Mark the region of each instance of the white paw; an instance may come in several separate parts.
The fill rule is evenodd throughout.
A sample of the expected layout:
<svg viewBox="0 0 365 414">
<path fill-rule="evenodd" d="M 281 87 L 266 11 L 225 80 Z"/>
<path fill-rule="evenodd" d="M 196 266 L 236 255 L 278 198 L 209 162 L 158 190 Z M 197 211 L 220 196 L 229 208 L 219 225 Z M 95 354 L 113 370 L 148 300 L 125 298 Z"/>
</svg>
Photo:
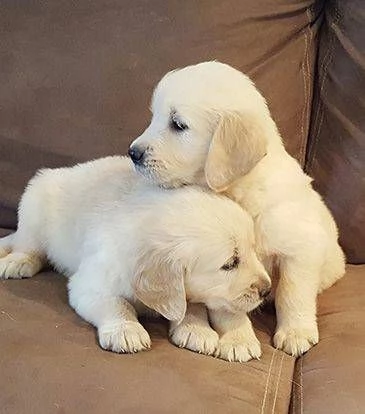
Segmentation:
<svg viewBox="0 0 365 414">
<path fill-rule="evenodd" d="M 148 333 L 139 322 L 129 321 L 131 322 L 121 322 L 120 324 L 111 326 L 106 326 L 99 328 L 98 333 L 100 346 L 104 349 L 119 353 L 135 353 L 140 351 L 149 349 L 151 346 L 151 341 Z"/>
<path fill-rule="evenodd" d="M 274 343 L 275 347 L 284 351 L 290 355 L 296 357 L 300 356 L 310 349 L 314 345 L 318 343 L 319 339 L 318 329 L 316 325 L 311 328 L 305 328 L 301 327 L 295 328 L 291 328 L 279 327 L 277 331 L 274 336 Z"/>
<path fill-rule="evenodd" d="M 226 333 L 220 338 L 219 345 L 216 356 L 222 359 L 232 362 L 246 362 L 252 359 L 259 359 L 261 355 L 261 347 L 260 343 L 253 332 L 246 332 L 243 330 L 234 330 Z"/>
<path fill-rule="evenodd" d="M 11 253 L 6 256 L 0 259 L 0 279 L 18 279 L 31 277 L 38 273 L 42 267 L 42 263 L 41 259 L 37 256 L 23 253 Z"/>
<path fill-rule="evenodd" d="M 218 335 L 211 327 L 191 324 L 187 324 L 182 323 L 170 331 L 170 341 L 179 347 L 188 349 L 192 351 L 206 355 L 212 355 L 216 350 L 218 345 L 219 339 Z"/>
</svg>

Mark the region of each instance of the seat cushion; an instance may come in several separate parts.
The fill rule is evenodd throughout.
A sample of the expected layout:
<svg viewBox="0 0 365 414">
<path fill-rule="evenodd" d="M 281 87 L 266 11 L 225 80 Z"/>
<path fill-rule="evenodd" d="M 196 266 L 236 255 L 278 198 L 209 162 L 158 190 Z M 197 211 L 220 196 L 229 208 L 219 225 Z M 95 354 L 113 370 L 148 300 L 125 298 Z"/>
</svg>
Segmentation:
<svg viewBox="0 0 365 414">
<path fill-rule="evenodd" d="M 94 328 L 84 321 L 69 307 L 67 299 L 66 278 L 49 271 L 25 280 L 8 280 L 0 282 L 0 405 L 2 413 L 94 413 L 208 413 L 216 412 L 235 413 L 271 413 L 273 408 L 279 413 L 287 412 L 289 406 L 294 359 L 280 351 L 274 350 L 270 344 L 274 326 L 274 314 L 262 312 L 255 315 L 255 325 L 259 339 L 263 344 L 263 355 L 260 361 L 253 361 L 243 364 L 231 363 L 177 348 L 168 341 L 166 321 L 143 321 L 152 339 L 151 351 L 130 355 L 120 355 L 102 350 L 98 345 Z"/>
<path fill-rule="evenodd" d="M 365 265 L 348 266 L 346 276 L 319 297 L 318 317 L 320 333 L 320 343 L 296 362 L 291 410 L 293 414 L 306 413 L 343 413 L 352 414 L 364 412 L 365 402 L 364 384 L 365 358 Z"/>
</svg>

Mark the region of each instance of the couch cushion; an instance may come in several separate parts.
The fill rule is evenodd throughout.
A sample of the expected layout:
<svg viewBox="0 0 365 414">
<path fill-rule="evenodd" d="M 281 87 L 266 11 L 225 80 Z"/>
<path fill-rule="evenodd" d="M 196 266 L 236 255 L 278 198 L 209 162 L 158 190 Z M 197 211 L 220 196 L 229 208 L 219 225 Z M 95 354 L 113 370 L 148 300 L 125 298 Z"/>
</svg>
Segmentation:
<svg viewBox="0 0 365 414">
<path fill-rule="evenodd" d="M 320 296 L 319 303 L 318 317 L 320 333 L 320 342 L 296 363 L 291 410 L 293 414 L 314 413 L 340 413 L 355 414 L 364 412 L 365 402 L 364 386 L 365 356 L 365 334 L 364 330 L 365 322 L 365 266 L 347 266 L 347 275 L 335 285 Z"/>
<path fill-rule="evenodd" d="M 110 154 L 125 153 L 128 145 L 146 126 L 150 115 L 148 108 L 153 87 L 165 72 L 174 68 L 204 60 L 219 59 L 251 74 L 266 97 L 291 153 L 303 162 L 305 152 L 311 97 L 311 77 L 318 25 L 317 12 L 308 2 L 288 0 L 227 0 L 223 2 L 180 0 L 167 1 L 125 0 L 64 0 L 46 2 L 6 1 L 1 4 L 0 81 L 0 226 L 14 228 L 16 224 L 16 205 L 26 183 L 38 168 L 46 166 L 62 166 Z"/>
<path fill-rule="evenodd" d="M 258 413 L 287 412 L 289 406 L 294 359 L 279 351 L 274 350 L 270 344 L 274 326 L 273 314 L 258 313 L 255 318 L 258 336 L 263 345 L 263 355 L 260 361 L 252 361 L 246 364 L 230 363 L 177 348 L 167 341 L 167 324 L 163 321 L 143 321 L 152 338 L 152 350 L 133 355 L 120 355 L 105 351 L 98 346 L 94 329 L 75 314 L 67 302 L 66 278 L 51 272 L 45 272 L 30 279 L 0 281 L 0 405 L 2 413 L 20 414 L 25 413 L 112 413 L 220 413 Z"/>
<path fill-rule="evenodd" d="M 365 33 L 365 9 L 363 1 L 355 0 L 326 2 L 324 23 L 321 31 L 317 74 L 314 87 L 315 93 L 306 169 L 315 179 L 315 187 L 322 194 L 333 213 L 340 229 L 340 241 L 345 250 L 349 263 L 365 263 L 365 115 L 364 91 L 365 87 L 365 49 L 364 45 Z"/>
</svg>

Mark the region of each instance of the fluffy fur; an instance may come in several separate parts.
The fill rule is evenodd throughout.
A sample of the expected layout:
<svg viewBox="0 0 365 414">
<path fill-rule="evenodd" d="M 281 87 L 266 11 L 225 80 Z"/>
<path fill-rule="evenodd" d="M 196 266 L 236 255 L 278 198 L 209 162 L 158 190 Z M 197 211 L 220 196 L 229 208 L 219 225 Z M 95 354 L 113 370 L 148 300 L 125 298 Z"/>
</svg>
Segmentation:
<svg viewBox="0 0 365 414">
<path fill-rule="evenodd" d="M 18 229 L 15 233 L 0 240 L 0 279 L 30 277 L 39 271 L 47 259 L 68 276 L 69 302 L 78 314 L 97 327 L 100 346 L 116 352 L 136 352 L 150 347 L 149 335 L 138 321 L 137 314 L 152 309 L 171 320 L 171 339 L 175 344 L 206 354 L 216 354 L 225 359 L 243 361 L 260 356 L 260 346 L 254 334 L 246 313 L 259 305 L 270 287 L 270 280 L 254 249 L 254 228 L 252 218 L 231 200 L 196 187 L 189 187 L 168 191 L 151 186 L 136 174 L 129 158 L 111 157 L 68 168 L 41 170 L 30 182 L 20 202 Z M 221 313 L 233 314 L 240 322 L 239 326 L 223 326 L 219 321 Z M 204 333 L 190 329 L 189 320 L 198 315 Z M 207 304 L 213 324 L 222 336 L 221 346 L 218 335 L 209 325 L 207 311 L 195 302 Z M 184 318 L 188 306 L 189 316 Z"/>
<path fill-rule="evenodd" d="M 153 182 L 165 187 L 177 187 L 187 184 L 198 184 L 223 193 L 237 202 L 254 217 L 259 254 L 270 273 L 275 259 L 280 265 L 280 277 L 276 293 L 277 328 L 274 338 L 275 346 L 295 356 L 301 355 L 319 341 L 316 319 L 316 293 L 330 286 L 344 274 L 344 255 L 337 241 L 338 237 L 336 225 L 329 211 L 320 197 L 311 187 L 311 180 L 302 170 L 298 162 L 286 152 L 275 123 L 262 96 L 248 77 L 228 65 L 217 62 L 207 62 L 168 73 L 159 83 L 154 93 L 151 106 L 153 115 L 150 124 L 143 134 L 133 142 L 130 149 L 144 155 L 135 161 L 137 170 Z"/>
</svg>

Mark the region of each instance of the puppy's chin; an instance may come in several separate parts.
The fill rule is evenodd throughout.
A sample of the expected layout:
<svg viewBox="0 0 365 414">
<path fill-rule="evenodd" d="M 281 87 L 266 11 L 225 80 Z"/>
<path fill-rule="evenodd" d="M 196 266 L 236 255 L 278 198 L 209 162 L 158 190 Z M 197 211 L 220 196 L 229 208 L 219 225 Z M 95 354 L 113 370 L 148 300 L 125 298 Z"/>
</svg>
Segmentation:
<svg viewBox="0 0 365 414">
<path fill-rule="evenodd" d="M 246 302 L 241 301 L 237 302 L 219 301 L 221 303 L 218 303 L 215 301 L 211 303 L 207 303 L 207 307 L 210 309 L 215 310 L 223 310 L 227 312 L 235 314 L 236 313 L 248 313 L 252 311 L 258 307 L 263 303 L 263 300 L 253 300 L 251 301 L 244 301 Z"/>
<path fill-rule="evenodd" d="M 235 312 L 243 312 L 248 313 L 252 311 L 261 305 L 263 301 L 262 300 L 259 300 L 255 301 L 242 304 L 234 304 L 231 308 L 233 309 L 230 311 Z"/>
<path fill-rule="evenodd" d="M 166 169 L 154 163 L 152 164 L 146 163 L 148 164 L 139 164 L 135 165 L 136 171 L 151 183 L 165 189 L 172 189 L 181 187 L 189 184 L 191 184 L 179 178 L 175 178 L 167 175 L 166 173 Z"/>
</svg>

